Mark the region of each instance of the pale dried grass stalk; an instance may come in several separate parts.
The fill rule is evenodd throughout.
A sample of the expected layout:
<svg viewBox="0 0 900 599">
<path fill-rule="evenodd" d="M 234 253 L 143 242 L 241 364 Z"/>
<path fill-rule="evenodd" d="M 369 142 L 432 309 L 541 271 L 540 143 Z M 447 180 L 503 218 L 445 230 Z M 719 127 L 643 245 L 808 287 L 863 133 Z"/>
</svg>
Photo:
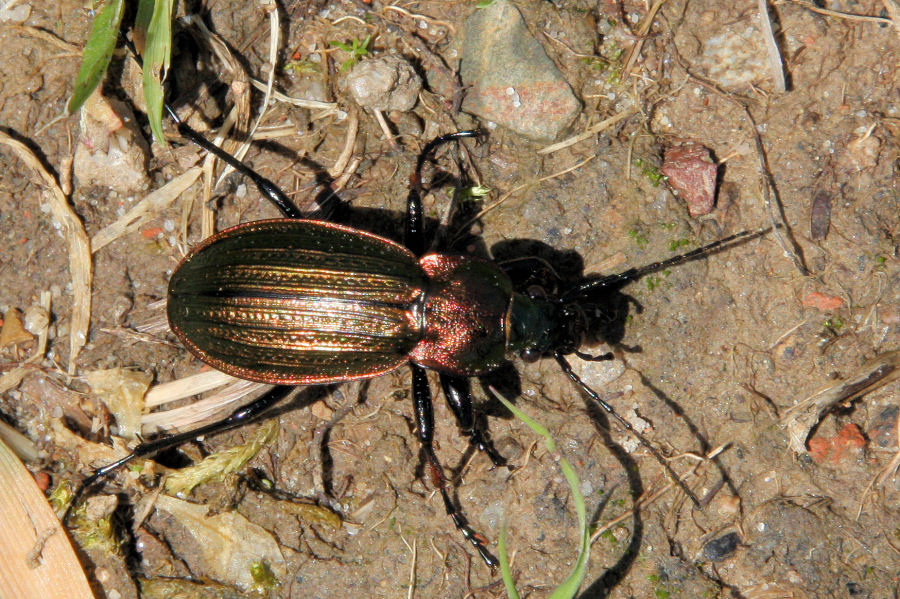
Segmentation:
<svg viewBox="0 0 900 599">
<path fill-rule="evenodd" d="M 758 7 L 764 42 L 766 46 L 771 68 L 775 83 L 776 91 L 783 93 L 787 91 L 787 84 L 784 71 L 784 66 L 775 36 L 772 24 L 767 0 L 758 0 Z"/>
<path fill-rule="evenodd" d="M 560 150 L 585 140 L 596 134 L 617 124 L 621 121 L 637 113 L 639 109 L 634 107 L 623 111 L 588 128 L 581 133 L 564 140 L 541 149 L 536 152 L 539 154 L 549 154 Z"/>
<path fill-rule="evenodd" d="M 800 454 L 807 452 L 806 443 L 812 429 L 833 406 L 839 403 L 848 402 L 873 391 L 900 377 L 900 351 L 893 351 L 884 353 L 860 366 L 844 378 L 817 391 L 812 395 L 796 404 L 786 411 L 782 420 L 789 433 L 791 449 Z"/>
<path fill-rule="evenodd" d="M 66 197 L 55 178 L 48 172 L 34 153 L 24 144 L 0 130 L 0 142 L 14 150 L 27 165 L 41 176 L 50 204 L 51 214 L 61 224 L 67 244 L 69 259 L 69 267 L 73 285 L 73 304 L 70 329 L 68 373 L 73 375 L 75 368 L 75 361 L 81 349 L 86 343 L 90 321 L 92 276 L 91 243 L 81 221 L 69 205 Z"/>
<path fill-rule="evenodd" d="M 206 398 L 178 408 L 143 415 L 141 422 L 143 433 L 148 434 L 164 431 L 169 432 L 177 432 L 189 430 L 221 418 L 238 407 L 247 403 L 247 396 L 262 390 L 269 390 L 271 386 L 244 380 L 236 379 L 218 392 Z M 195 388 L 191 395 L 198 393 Z"/>
<path fill-rule="evenodd" d="M 150 193 L 123 216 L 94 235 L 91 242 L 93 251 L 97 251 L 121 236 L 138 230 L 151 220 L 155 218 L 198 179 L 201 173 L 201 167 L 192 167 L 167 183 L 162 187 Z"/>
</svg>

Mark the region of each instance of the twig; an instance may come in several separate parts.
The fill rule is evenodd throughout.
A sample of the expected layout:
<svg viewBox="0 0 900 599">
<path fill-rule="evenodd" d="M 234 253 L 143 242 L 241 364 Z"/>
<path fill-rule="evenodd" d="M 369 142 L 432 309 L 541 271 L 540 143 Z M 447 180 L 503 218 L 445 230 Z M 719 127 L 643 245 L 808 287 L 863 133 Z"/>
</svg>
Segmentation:
<svg viewBox="0 0 900 599">
<path fill-rule="evenodd" d="M 518 186 L 505 194 L 495 202 L 484 208 L 473 217 L 460 226 L 455 235 L 454 239 L 458 238 L 468 227 L 489 212 L 495 209 L 505 202 L 517 192 L 523 189 L 541 182 L 558 177 L 577 169 L 598 156 L 593 155 L 563 170 L 527 183 Z"/>
<path fill-rule="evenodd" d="M 538 150 L 537 153 L 542 155 L 552 153 L 583 141 L 600 132 L 639 112 L 639 108 L 633 107 L 595 124 L 579 134 L 557 143 Z"/>
<path fill-rule="evenodd" d="M 819 390 L 809 397 L 798 403 L 785 412 L 783 420 L 790 437 L 790 447 L 797 453 L 807 452 L 806 442 L 811 430 L 831 407 L 838 403 L 851 401 L 864 394 L 869 393 L 900 377 L 900 350 L 885 353 L 859 367 L 843 380 Z"/>
<path fill-rule="evenodd" d="M 271 92 L 271 99 L 286 103 L 303 108 L 330 111 L 336 111 L 338 107 L 337 103 L 314 100 L 292 97 L 273 89 Z M 255 78 L 251 78 L 250 82 L 253 87 L 261 91 L 266 91 L 267 87 L 267 83 Z"/>
<path fill-rule="evenodd" d="M 391 131 L 381 111 L 377 109 L 373 109 L 374 116 L 386 139 L 392 150 L 399 151 L 399 146 L 396 141 L 395 137 Z"/>
<path fill-rule="evenodd" d="M 812 12 L 839 19 L 852 20 L 877 23 L 880 24 L 889 24 L 893 22 L 890 18 L 856 14 L 837 11 L 821 8 L 812 3 L 805 0 L 785 0 L 791 3 L 798 5 Z M 884 4 L 890 14 L 890 9 L 887 5 L 890 0 Z M 775 4 L 780 4 L 783 2 L 775 2 Z"/>
<path fill-rule="evenodd" d="M 392 5 L 384 6 L 384 11 L 390 10 L 395 11 L 408 17 L 414 19 L 418 19 L 432 24 L 441 26 L 446 28 L 451 34 L 456 35 L 456 28 L 449 22 L 437 19 L 420 14 L 410 12 L 398 6 Z"/>
<path fill-rule="evenodd" d="M 755 144 L 757 159 L 758 173 L 761 180 L 763 198 L 770 221 L 773 227 L 775 236 L 785 253 L 789 255 L 802 276 L 809 276 L 809 271 L 801 255 L 799 247 L 791 234 L 787 224 L 783 206 L 775 190 L 774 182 L 767 166 L 767 160 L 763 144 L 754 119 L 746 106 L 732 99 L 737 104 L 741 107 L 750 127 Z"/>
<path fill-rule="evenodd" d="M 334 179 L 343 174 L 352 156 L 357 137 L 359 120 L 356 111 L 352 110 L 349 114 L 349 122 L 344 147 L 340 155 L 332 168 L 328 172 L 329 176 Z"/>
<path fill-rule="evenodd" d="M 655 492 L 651 493 L 646 493 L 636 500 L 631 510 L 608 522 L 601 527 L 597 528 L 591 536 L 591 543 L 593 543 L 605 532 L 611 529 L 621 522 L 633 517 L 640 509 L 652 503 L 676 485 L 673 481 L 669 481 L 661 488 Z M 717 447 L 705 455 L 703 462 L 694 467 L 683 476 L 678 477 L 681 481 L 688 473 L 696 474 L 696 469 L 703 464 L 720 454 L 728 444 Z"/>
<path fill-rule="evenodd" d="M 660 9 L 665 0 L 657 0 L 645 16 L 640 24 L 636 33 L 638 37 L 629 49 L 624 61 L 624 66 L 622 70 L 623 79 L 631 74 L 630 72 L 642 49 L 644 42 L 657 13 Z"/>
<path fill-rule="evenodd" d="M 148 221 L 155 218 L 198 179 L 202 171 L 201 167 L 193 167 L 171 180 L 162 187 L 152 192 L 145 197 L 121 217 L 98 232 L 91 239 L 92 252 L 96 252 L 121 236 L 139 229 Z"/>
</svg>

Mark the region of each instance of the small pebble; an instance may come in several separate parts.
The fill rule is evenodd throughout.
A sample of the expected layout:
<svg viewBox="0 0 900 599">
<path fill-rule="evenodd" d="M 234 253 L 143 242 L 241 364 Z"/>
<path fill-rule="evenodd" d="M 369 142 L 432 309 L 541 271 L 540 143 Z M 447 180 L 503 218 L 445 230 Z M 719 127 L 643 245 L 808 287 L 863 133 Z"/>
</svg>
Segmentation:
<svg viewBox="0 0 900 599">
<path fill-rule="evenodd" d="M 703 547 L 702 556 L 704 560 L 716 562 L 723 560 L 733 554 L 741 540 L 739 535 L 735 532 L 731 532 L 710 541 Z"/>
</svg>

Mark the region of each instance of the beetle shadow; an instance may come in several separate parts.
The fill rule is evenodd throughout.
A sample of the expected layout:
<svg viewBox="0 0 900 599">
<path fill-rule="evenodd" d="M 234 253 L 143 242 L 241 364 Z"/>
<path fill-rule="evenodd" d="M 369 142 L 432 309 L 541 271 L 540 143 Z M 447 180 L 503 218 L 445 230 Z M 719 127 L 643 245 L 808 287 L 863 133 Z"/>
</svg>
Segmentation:
<svg viewBox="0 0 900 599">
<path fill-rule="evenodd" d="M 501 242 L 492 246 L 490 253 L 512 279 L 515 289 L 520 292 L 527 292 L 530 288 L 539 287 L 551 297 L 557 297 L 576 287 L 603 278 L 598 274 L 585 274 L 583 258 L 575 251 L 557 249 L 537 240 L 515 239 Z M 639 302 L 621 290 L 629 283 L 625 281 L 606 286 L 581 299 L 577 303 L 585 318 L 584 340 L 581 346 L 589 348 L 601 345 L 612 347 L 621 354 L 641 352 L 640 346 L 631 347 L 624 344 L 625 327 L 632 312 L 639 313 L 643 310 Z M 619 463 L 627 479 L 628 492 L 634 505 L 643 494 L 644 486 L 635 459 L 613 439 L 608 416 L 602 408 L 581 391 L 587 415 L 602 443 Z M 617 561 L 583 591 L 580 597 L 593 599 L 606 598 L 610 590 L 622 581 L 637 558 L 643 541 L 644 527 L 642 516 L 639 511 L 634 514 L 630 539 Z M 591 524 L 597 522 L 612 492 L 605 495 L 593 514 Z M 519 394 L 519 388 L 509 390 Z"/>
</svg>

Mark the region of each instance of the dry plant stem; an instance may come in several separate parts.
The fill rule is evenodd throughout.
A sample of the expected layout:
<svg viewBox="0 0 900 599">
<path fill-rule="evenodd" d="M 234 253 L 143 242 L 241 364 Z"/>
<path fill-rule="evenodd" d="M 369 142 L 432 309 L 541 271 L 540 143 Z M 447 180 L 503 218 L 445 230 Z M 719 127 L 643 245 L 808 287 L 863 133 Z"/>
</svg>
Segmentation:
<svg viewBox="0 0 900 599">
<path fill-rule="evenodd" d="M 272 89 L 271 94 L 271 99 L 293 105 L 297 107 L 318 110 L 334 112 L 338 107 L 337 103 L 319 101 L 293 97 Z M 268 84 L 252 77 L 250 80 L 251 85 L 258 90 L 265 92 Z"/>
<path fill-rule="evenodd" d="M 340 177 L 344 172 L 353 154 L 354 149 L 358 133 L 358 128 L 359 120 L 357 112 L 352 109 L 349 113 L 348 127 L 343 150 L 332 168 L 328 172 L 329 176 L 333 179 Z"/>
<path fill-rule="evenodd" d="M 527 183 L 518 186 L 505 194 L 495 202 L 484 208 L 472 218 L 467 221 L 459 228 L 454 236 L 454 240 L 458 239 L 470 226 L 489 212 L 497 208 L 505 202 L 517 192 L 523 189 L 550 179 L 556 178 L 577 169 L 598 156 L 593 155 L 563 170 Z"/>
<path fill-rule="evenodd" d="M 624 62 L 624 66 L 622 70 L 623 80 L 629 76 L 634 64 L 640 55 L 645 40 L 654 20 L 656 15 L 666 0 L 657 0 L 653 5 L 643 19 L 636 32 L 637 38 L 629 49 Z"/>
<path fill-rule="evenodd" d="M 69 358 L 67 370 L 70 375 L 75 373 L 75 360 L 86 342 L 90 322 L 92 275 L 91 244 L 81 221 L 69 205 L 66 197 L 55 179 L 46 169 L 39 159 L 26 145 L 0 130 L 0 143 L 8 146 L 33 170 L 40 175 L 49 200 L 52 215 L 62 226 L 67 245 L 69 257 L 69 267 L 73 285 L 73 304 L 70 328 Z"/>
<path fill-rule="evenodd" d="M 390 5 L 384 7 L 383 11 L 393 10 L 410 18 L 419 20 L 444 27 L 454 35 L 456 34 L 456 28 L 449 22 L 436 19 L 425 15 L 412 13 L 398 6 Z"/>
<path fill-rule="evenodd" d="M 617 124 L 621 121 L 639 112 L 639 108 L 633 107 L 624 111 L 591 126 L 581 133 L 564 140 L 541 149 L 536 152 L 539 154 L 549 154 L 560 150 L 590 138 L 594 135 Z"/>
<path fill-rule="evenodd" d="M 867 362 L 855 370 L 843 380 L 823 388 L 798 403 L 786 411 L 782 420 L 789 433 L 791 448 L 799 454 L 807 451 L 806 442 L 811 430 L 828 410 L 838 403 L 851 401 L 867 393 L 871 392 L 900 377 L 900 350 L 885 353 Z"/>
<path fill-rule="evenodd" d="M 249 403 L 248 396 L 269 390 L 271 386 L 244 380 L 236 379 L 212 395 L 184 406 L 160 412 L 145 413 L 141 418 L 142 433 L 147 434 L 164 431 L 177 432 L 194 429 L 198 426 L 224 417 L 228 411 L 232 411 L 239 405 Z M 198 393 L 195 388 L 193 394 Z"/>
<path fill-rule="evenodd" d="M 802 7 L 812 12 L 839 19 L 852 20 L 876 23 L 879 24 L 890 24 L 892 19 L 867 15 L 861 15 L 831 10 L 819 7 L 812 3 L 805 0 L 785 0 L 785 1 Z M 890 15 L 890 8 L 888 8 L 888 2 L 893 2 L 893 0 L 887 0 L 883 2 Z M 774 4 L 781 4 L 784 2 L 775 2 Z"/>
<path fill-rule="evenodd" d="M 885 9 L 889 15 L 893 24 L 896 33 L 900 38 L 900 4 L 895 0 L 882 0 Z"/>
<path fill-rule="evenodd" d="M 798 245 L 794 239 L 786 221 L 784 209 L 779 196 L 774 192 L 775 188 L 770 171 L 767 166 L 767 159 L 760 135 L 757 130 L 757 126 L 748 108 L 738 101 L 731 98 L 731 100 L 741 107 L 751 128 L 756 150 L 757 158 L 758 172 L 762 186 L 762 193 L 767 212 L 774 231 L 775 236 L 785 253 L 789 255 L 802 276 L 809 276 L 809 271 L 804 261 Z"/>
<path fill-rule="evenodd" d="M 151 387 L 145 395 L 145 407 L 148 409 L 197 395 L 240 380 L 232 376 L 216 370 L 209 370 Z"/>
<path fill-rule="evenodd" d="M 758 8 L 764 41 L 766 46 L 775 85 L 776 91 L 783 93 L 787 91 L 787 85 L 784 70 L 784 66 L 775 36 L 769 11 L 768 0 L 758 0 Z"/>
<path fill-rule="evenodd" d="M 387 142 L 393 151 L 399 151 L 399 146 L 384 117 L 381 111 L 377 109 L 373 109 L 373 113 L 378 124 L 385 136 Z"/>
<path fill-rule="evenodd" d="M 201 239 L 207 238 L 215 232 L 215 207 L 211 201 L 213 190 L 216 185 L 213 180 L 218 159 L 215 155 L 208 153 L 204 159 L 202 167 L 203 171 L 203 187 L 201 211 Z M 220 147 L 225 143 L 239 117 L 239 107 L 234 104 L 219 129 L 212 143 Z M 184 240 L 187 245 L 187 227 L 190 210 L 186 208 L 184 215 L 183 226 Z M 187 203 L 187 207 L 193 202 Z"/>
<path fill-rule="evenodd" d="M 157 217 L 198 179 L 202 171 L 200 167 L 192 167 L 163 186 L 147 195 L 119 219 L 97 232 L 91 239 L 91 248 L 94 253 L 124 235 L 137 231 L 151 220 Z"/>
<path fill-rule="evenodd" d="M 634 516 L 642 508 L 654 502 L 664 494 L 675 486 L 675 482 L 669 481 L 658 490 L 652 493 L 648 492 L 638 498 L 631 510 L 608 522 L 594 531 L 590 540 L 592 544 L 605 532 L 612 529 L 620 523 Z M 722 452 L 725 446 L 719 446 L 706 454 L 702 463 L 692 468 L 689 472 L 684 475 L 678 476 L 679 480 L 684 480 L 688 474 L 695 474 L 698 467 L 708 462 Z"/>
<path fill-rule="evenodd" d="M 415 592 L 416 584 L 417 552 L 417 539 L 413 537 L 413 542 L 411 548 L 412 556 L 409 577 L 407 587 L 408 585 L 407 599 L 413 599 Z M 403 543 L 406 543 L 405 538 Z"/>
<path fill-rule="evenodd" d="M 21 461 L 34 464 L 47 456 L 37 448 L 34 442 L 11 426 L 0 420 L 0 443 L 5 443 L 9 448 Z"/>
</svg>

